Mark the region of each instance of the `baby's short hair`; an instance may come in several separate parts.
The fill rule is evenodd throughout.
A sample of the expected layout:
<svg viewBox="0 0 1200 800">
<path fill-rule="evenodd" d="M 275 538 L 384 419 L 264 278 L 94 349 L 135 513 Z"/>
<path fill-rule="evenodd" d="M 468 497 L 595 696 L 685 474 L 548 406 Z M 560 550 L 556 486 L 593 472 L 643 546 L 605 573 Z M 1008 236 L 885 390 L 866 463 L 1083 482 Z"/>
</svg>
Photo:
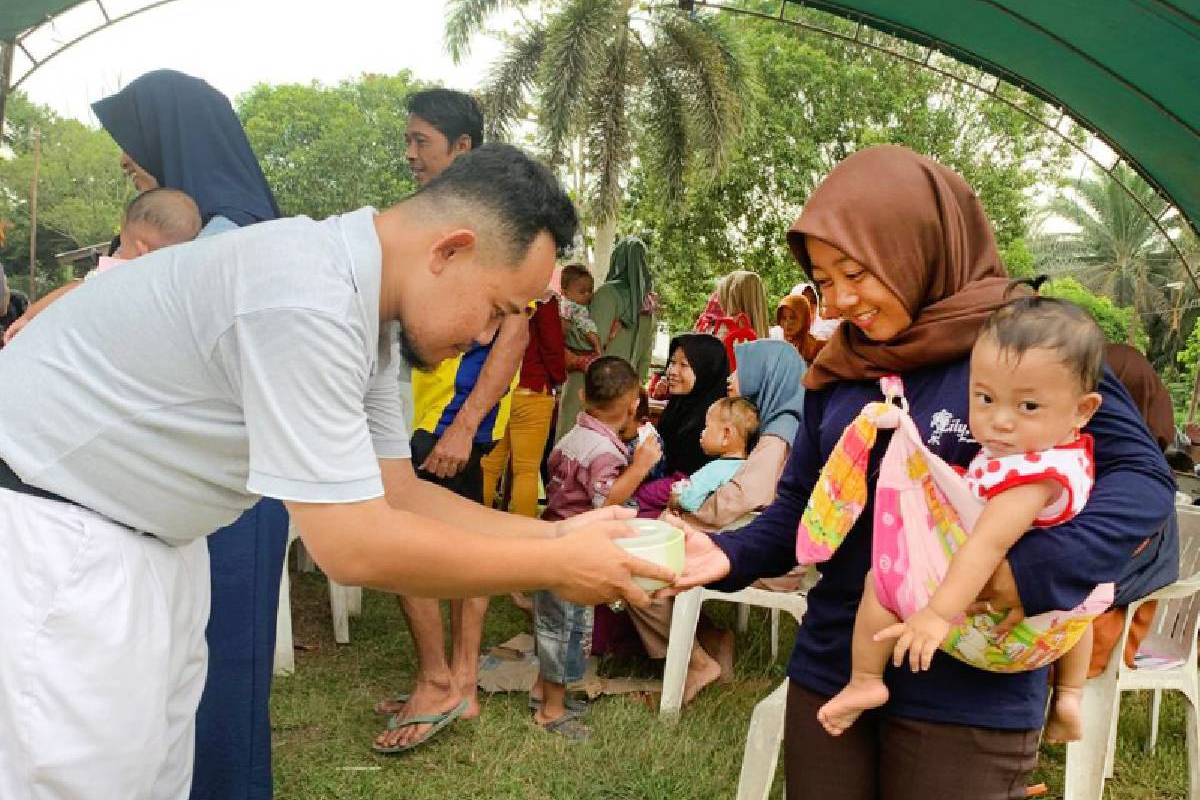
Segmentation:
<svg viewBox="0 0 1200 800">
<path fill-rule="evenodd" d="M 985 323 L 978 338 L 990 337 L 1002 351 L 1019 357 L 1031 349 L 1043 348 L 1054 351 L 1068 368 L 1077 376 L 1084 391 L 1095 391 L 1102 377 L 1105 338 L 1098 325 L 1088 313 L 1074 303 L 1058 298 L 1036 295 L 1015 300 L 996 310 Z"/>
<path fill-rule="evenodd" d="M 725 397 L 715 401 L 712 405 L 722 416 L 724 420 L 728 422 L 741 433 L 748 444 L 753 441 L 759 430 L 760 422 L 758 411 L 755 405 L 745 397 Z"/>
<path fill-rule="evenodd" d="M 153 230 L 159 239 L 157 246 L 164 246 L 182 243 L 196 238 L 202 227 L 198 206 L 190 196 L 179 190 L 159 187 L 142 192 L 127 207 L 122 226 L 143 225 Z"/>
<path fill-rule="evenodd" d="M 579 280 L 585 279 L 594 280 L 589 270 L 584 265 L 577 263 L 572 263 L 564 266 L 561 273 L 560 280 L 560 285 L 564 290 L 569 286 Z"/>
<path fill-rule="evenodd" d="M 588 406 L 608 409 L 614 402 L 641 388 L 636 371 L 625 359 L 615 356 L 603 356 L 592 362 L 587 369 L 584 380 L 584 396 Z"/>
</svg>

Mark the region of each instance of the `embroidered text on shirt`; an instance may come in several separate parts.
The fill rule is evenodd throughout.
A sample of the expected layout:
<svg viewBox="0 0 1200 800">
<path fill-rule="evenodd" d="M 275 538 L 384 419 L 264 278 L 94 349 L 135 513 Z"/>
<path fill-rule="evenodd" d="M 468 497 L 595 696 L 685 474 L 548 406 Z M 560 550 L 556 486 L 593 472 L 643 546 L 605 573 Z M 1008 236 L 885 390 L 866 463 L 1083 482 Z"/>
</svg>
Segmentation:
<svg viewBox="0 0 1200 800">
<path fill-rule="evenodd" d="M 942 435 L 946 433 L 956 434 L 959 442 L 968 443 L 974 443 L 967 424 L 956 417 L 945 408 L 931 415 L 930 422 L 930 434 L 928 438 L 928 445 L 939 445 Z"/>
</svg>

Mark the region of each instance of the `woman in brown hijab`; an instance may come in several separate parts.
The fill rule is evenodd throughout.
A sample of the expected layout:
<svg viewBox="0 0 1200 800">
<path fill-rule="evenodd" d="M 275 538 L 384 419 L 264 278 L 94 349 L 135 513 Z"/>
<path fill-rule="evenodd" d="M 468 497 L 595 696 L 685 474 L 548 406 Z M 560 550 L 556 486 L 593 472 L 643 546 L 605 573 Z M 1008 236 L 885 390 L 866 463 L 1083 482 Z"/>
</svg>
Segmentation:
<svg viewBox="0 0 1200 800">
<path fill-rule="evenodd" d="M 803 419 L 774 501 L 753 523 L 731 534 L 691 534 L 681 587 L 706 583 L 723 592 L 741 589 L 756 579 L 783 574 L 795 566 L 796 528 L 822 465 L 845 428 L 867 403 L 881 399 L 877 378 L 893 373 L 902 377 L 910 413 L 926 445 L 948 463 L 965 466 L 979 449 L 969 434 L 969 351 L 984 320 L 1011 297 L 989 222 L 977 197 L 959 175 L 934 161 L 899 147 L 883 146 L 862 150 L 837 166 L 811 196 L 787 237 L 793 253 L 818 288 L 830 314 L 844 321 L 808 371 Z M 886 676 L 891 700 L 836 738 L 826 734 L 815 717 L 818 709 L 848 679 L 854 615 L 871 561 L 872 510 L 869 506 L 829 561 L 818 565 L 823 578 L 808 594 L 808 609 L 790 661 L 785 740 L 787 794 L 790 800 L 861 800 L 957 797 L 998 800 L 1021 796 L 1035 760 L 1045 705 L 1046 675 L 1043 671 L 1004 675 L 973 669 L 944 654 L 934 658 L 930 671 L 890 670 Z M 1169 472 L 1126 395 L 1109 374 L 1100 387 L 1103 403 L 1088 429 L 1096 441 L 1096 483 L 1086 509 L 1064 526 L 1025 537 L 1013 547 L 979 600 L 998 610 L 1032 614 L 1076 605 L 1096 584 L 1114 579 L 1139 541 L 1151 537 L 1171 512 L 1174 490 Z M 885 437 L 881 435 L 869 472 L 871 495 Z"/>
<path fill-rule="evenodd" d="M 775 322 L 782 330 L 784 339 L 796 348 L 806 364 L 811 364 L 819 353 L 825 343 L 812 336 L 811 329 L 815 314 L 812 304 L 805 296 L 798 294 L 790 294 L 782 298 L 777 308 Z"/>
</svg>

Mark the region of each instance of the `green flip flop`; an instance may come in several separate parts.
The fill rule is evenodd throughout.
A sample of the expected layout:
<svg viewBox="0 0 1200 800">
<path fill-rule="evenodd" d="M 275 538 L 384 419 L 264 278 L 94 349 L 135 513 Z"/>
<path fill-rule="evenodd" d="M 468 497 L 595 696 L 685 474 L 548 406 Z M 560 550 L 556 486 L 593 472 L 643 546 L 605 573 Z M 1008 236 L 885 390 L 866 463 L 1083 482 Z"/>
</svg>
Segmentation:
<svg viewBox="0 0 1200 800">
<path fill-rule="evenodd" d="M 383 700 L 376 703 L 373 707 L 373 711 L 376 715 L 383 716 L 390 716 L 397 712 L 384 710 L 383 705 L 386 703 L 393 703 L 406 704 L 412 696 L 408 693 L 399 693 L 392 698 Z"/>
<path fill-rule="evenodd" d="M 388 720 L 387 727 L 389 731 L 396 730 L 414 725 L 427 725 L 431 726 L 424 736 L 408 744 L 389 747 L 384 747 L 372 742 L 372 749 L 377 753 L 387 755 L 395 754 L 407 751 L 424 744 L 444 728 L 459 718 L 465 711 L 469 704 L 468 699 L 463 699 L 460 703 L 450 710 L 439 714 L 421 715 L 400 719 L 398 714 L 392 714 Z"/>
</svg>

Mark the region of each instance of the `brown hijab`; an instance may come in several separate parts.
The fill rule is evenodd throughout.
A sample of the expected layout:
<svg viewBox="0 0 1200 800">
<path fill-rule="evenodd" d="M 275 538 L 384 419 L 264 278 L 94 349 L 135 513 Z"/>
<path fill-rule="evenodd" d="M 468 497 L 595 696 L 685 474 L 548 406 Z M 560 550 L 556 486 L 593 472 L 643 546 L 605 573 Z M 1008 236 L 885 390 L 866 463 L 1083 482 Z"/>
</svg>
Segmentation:
<svg viewBox="0 0 1200 800">
<path fill-rule="evenodd" d="M 793 254 L 811 279 L 812 269 L 805 246 L 805 236 L 814 236 L 841 250 L 874 275 L 901 300 L 914 322 L 888 342 L 873 342 L 853 325 L 842 324 L 807 372 L 804 384 L 816 390 L 838 380 L 862 380 L 955 360 L 968 354 L 985 319 L 1015 295 L 999 259 L 992 229 L 976 194 L 958 174 L 926 157 L 898 146 L 884 145 L 861 150 L 837 165 L 814 192 L 786 237 Z"/>
<path fill-rule="evenodd" d="M 1106 346 L 1105 360 L 1127 390 L 1146 423 L 1152 436 L 1163 451 L 1174 440 L 1175 432 L 1172 401 L 1168 390 L 1150 362 L 1136 349 L 1126 344 L 1111 343 Z"/>
<path fill-rule="evenodd" d="M 799 321 L 800 335 L 788 338 L 785 332 L 785 339 L 796 348 L 807 365 L 812 364 L 824 344 L 811 335 L 810 330 L 814 314 L 812 307 L 807 298 L 802 295 L 790 294 L 781 299 L 776 311 L 775 323 L 782 327 L 781 318 L 783 309 L 788 309 Z"/>
</svg>

